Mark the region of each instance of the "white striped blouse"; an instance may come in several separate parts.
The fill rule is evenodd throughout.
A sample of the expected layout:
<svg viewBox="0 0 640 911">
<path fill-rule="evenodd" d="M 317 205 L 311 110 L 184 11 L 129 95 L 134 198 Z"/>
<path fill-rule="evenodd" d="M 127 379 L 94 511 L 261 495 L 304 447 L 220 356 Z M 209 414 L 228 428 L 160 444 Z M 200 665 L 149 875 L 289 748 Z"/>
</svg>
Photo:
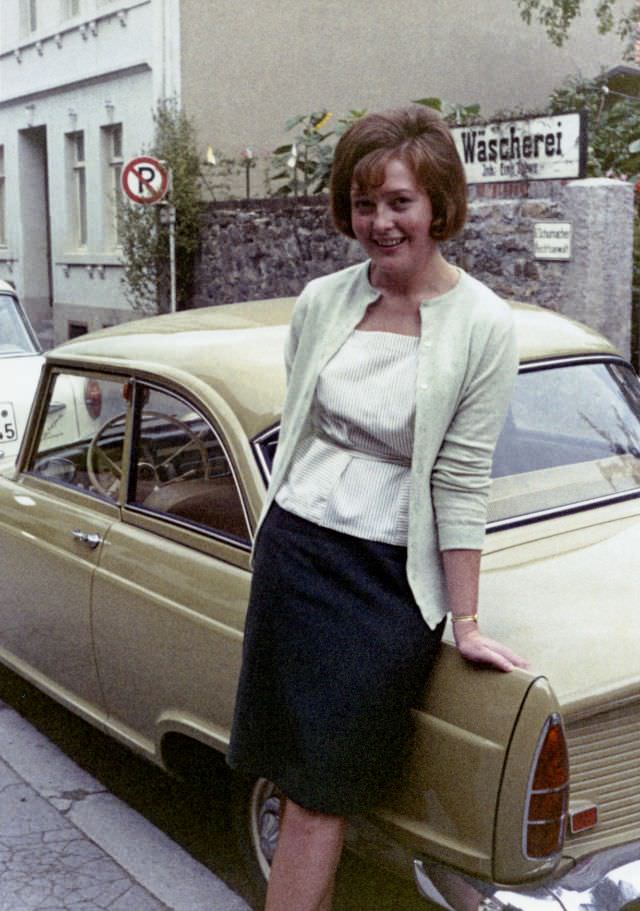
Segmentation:
<svg viewBox="0 0 640 911">
<path fill-rule="evenodd" d="M 303 440 L 295 454 L 288 476 L 276 495 L 276 500 L 281 507 L 323 526 L 366 539 L 401 545 L 407 544 L 410 467 L 414 430 L 416 373 L 419 338 L 395 333 L 356 330 L 324 368 L 318 380 L 313 408 L 314 435 Z"/>
</svg>

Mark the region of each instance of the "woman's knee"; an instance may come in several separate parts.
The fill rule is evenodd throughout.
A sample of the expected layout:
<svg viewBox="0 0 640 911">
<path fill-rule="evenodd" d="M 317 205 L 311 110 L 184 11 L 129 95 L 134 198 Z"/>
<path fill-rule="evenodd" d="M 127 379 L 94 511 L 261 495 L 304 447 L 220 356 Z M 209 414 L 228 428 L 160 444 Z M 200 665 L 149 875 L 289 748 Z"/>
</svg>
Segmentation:
<svg viewBox="0 0 640 911">
<path fill-rule="evenodd" d="M 282 831 L 301 839 L 304 838 L 325 839 L 329 841 L 341 839 L 344 828 L 345 821 L 343 817 L 310 810 L 298 804 L 290 799 L 286 799 L 281 823 Z"/>
</svg>

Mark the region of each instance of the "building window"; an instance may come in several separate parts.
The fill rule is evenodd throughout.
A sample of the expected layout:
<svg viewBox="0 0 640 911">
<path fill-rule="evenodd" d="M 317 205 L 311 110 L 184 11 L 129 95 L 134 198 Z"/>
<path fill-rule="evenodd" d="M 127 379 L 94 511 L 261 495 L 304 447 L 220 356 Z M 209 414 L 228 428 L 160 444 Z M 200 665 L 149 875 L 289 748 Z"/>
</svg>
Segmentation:
<svg viewBox="0 0 640 911">
<path fill-rule="evenodd" d="M 0 144 L 0 247 L 6 246 L 6 221 L 5 198 L 5 180 L 4 157 L 4 146 Z"/>
<path fill-rule="evenodd" d="M 88 328 L 87 324 L 79 322 L 69 321 L 68 324 L 68 339 L 72 340 L 81 336 L 88 333 Z"/>
<path fill-rule="evenodd" d="M 67 134 L 68 148 L 68 159 L 70 163 L 70 202 L 71 242 L 74 247 L 78 248 L 87 246 L 87 206 L 85 149 L 84 132 L 79 131 Z"/>
<path fill-rule="evenodd" d="M 22 36 L 27 36 L 37 31 L 38 25 L 38 19 L 37 0 L 21 0 L 20 5 L 20 28 Z"/>
<path fill-rule="evenodd" d="M 74 18 L 80 15 L 81 11 L 81 0 L 63 0 L 63 18 Z"/>
<path fill-rule="evenodd" d="M 118 207 L 121 194 L 121 188 L 120 183 L 123 164 L 123 153 L 122 124 L 113 124 L 102 129 L 103 171 L 105 195 L 105 235 L 106 247 L 112 249 L 119 244 L 118 228 Z"/>
</svg>

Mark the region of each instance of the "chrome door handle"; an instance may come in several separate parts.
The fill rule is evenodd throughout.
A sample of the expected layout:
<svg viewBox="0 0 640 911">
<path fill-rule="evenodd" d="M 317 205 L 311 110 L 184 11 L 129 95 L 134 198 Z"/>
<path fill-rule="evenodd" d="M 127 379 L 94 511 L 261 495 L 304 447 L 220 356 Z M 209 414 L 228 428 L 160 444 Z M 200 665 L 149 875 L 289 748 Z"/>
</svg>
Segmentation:
<svg viewBox="0 0 640 911">
<path fill-rule="evenodd" d="M 86 545 L 91 549 L 95 549 L 103 541 L 100 535 L 96 533 L 90 533 L 84 532 L 78 529 L 76 529 L 71 532 L 72 537 L 78 542 Z"/>
</svg>

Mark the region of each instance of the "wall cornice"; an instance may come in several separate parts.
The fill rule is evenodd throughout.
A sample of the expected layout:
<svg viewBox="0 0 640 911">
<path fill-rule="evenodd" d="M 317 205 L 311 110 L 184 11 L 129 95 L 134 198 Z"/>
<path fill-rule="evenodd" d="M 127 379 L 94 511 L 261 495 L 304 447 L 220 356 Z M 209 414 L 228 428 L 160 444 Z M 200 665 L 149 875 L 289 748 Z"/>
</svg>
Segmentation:
<svg viewBox="0 0 640 911">
<path fill-rule="evenodd" d="M 67 82 L 53 84 L 49 86 L 45 86 L 33 91 L 16 94 L 7 98 L 0 98 L 0 109 L 19 103 L 25 103 L 37 100 L 57 94 L 62 94 L 72 89 L 82 88 L 108 81 L 115 78 L 127 77 L 139 73 L 151 71 L 151 66 L 146 60 L 136 63 L 127 65 L 91 74 L 80 78 L 72 79 Z"/>
</svg>

